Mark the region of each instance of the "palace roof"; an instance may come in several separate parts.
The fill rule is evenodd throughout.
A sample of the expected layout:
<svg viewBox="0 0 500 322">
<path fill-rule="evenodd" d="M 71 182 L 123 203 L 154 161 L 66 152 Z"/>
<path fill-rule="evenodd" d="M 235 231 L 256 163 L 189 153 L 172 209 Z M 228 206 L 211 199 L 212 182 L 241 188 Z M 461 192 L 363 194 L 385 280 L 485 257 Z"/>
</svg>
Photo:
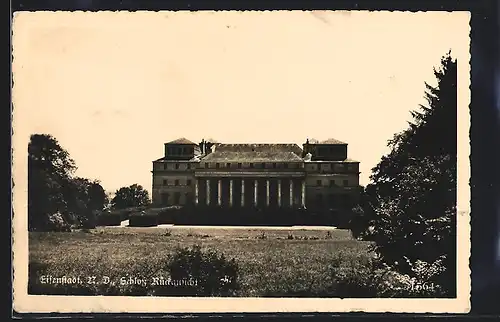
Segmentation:
<svg viewBox="0 0 500 322">
<path fill-rule="evenodd" d="M 256 162 L 254 163 L 263 162 L 301 162 L 304 160 L 296 154 L 289 151 L 285 152 L 281 151 L 254 152 L 250 151 L 221 151 L 217 150 L 214 152 L 209 154 L 202 159 L 202 162 Z"/>
<path fill-rule="evenodd" d="M 271 144 L 269 143 L 265 144 L 261 144 L 255 143 L 257 144 L 218 144 L 216 147 L 216 151 L 233 152 L 292 152 L 298 155 L 302 155 L 302 149 L 296 144 Z"/>
<path fill-rule="evenodd" d="M 197 144 L 185 138 L 178 138 L 178 139 L 165 143 L 168 144 L 182 144 L 197 145 Z"/>
<path fill-rule="evenodd" d="M 333 138 L 329 138 L 329 139 L 319 142 L 318 144 L 336 144 L 343 145 L 348 143 L 346 143 L 341 141 Z"/>
</svg>

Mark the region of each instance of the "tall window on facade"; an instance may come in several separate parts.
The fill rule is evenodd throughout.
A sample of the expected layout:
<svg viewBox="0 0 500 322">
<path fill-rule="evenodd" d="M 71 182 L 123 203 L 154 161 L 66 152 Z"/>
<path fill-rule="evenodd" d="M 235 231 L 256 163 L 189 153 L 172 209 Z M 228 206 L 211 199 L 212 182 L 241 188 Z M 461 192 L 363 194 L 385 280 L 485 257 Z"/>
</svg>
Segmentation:
<svg viewBox="0 0 500 322">
<path fill-rule="evenodd" d="M 207 163 L 205 163 L 205 168 L 209 168 L 209 164 Z"/>
<path fill-rule="evenodd" d="M 335 194 L 330 194 L 328 198 L 328 202 L 330 207 L 334 208 L 336 205 Z"/>
<path fill-rule="evenodd" d="M 330 187 L 334 187 L 335 185 L 335 180 L 330 180 Z"/>
<path fill-rule="evenodd" d="M 254 164 L 253 163 L 249 163 L 249 168 L 254 168 Z"/>
<path fill-rule="evenodd" d="M 276 168 L 278 166 L 276 165 L 278 164 L 274 163 L 272 164 L 273 168 Z"/>
<path fill-rule="evenodd" d="M 348 180 L 343 180 L 343 184 L 344 186 L 348 186 Z"/>
<path fill-rule="evenodd" d="M 175 205 L 179 205 L 180 203 L 180 199 L 181 195 L 180 192 L 175 192 L 174 195 L 174 203 Z"/>
<path fill-rule="evenodd" d="M 164 205 L 168 205 L 169 201 L 169 194 L 167 193 L 162 193 L 161 196 L 161 203 Z"/>
<path fill-rule="evenodd" d="M 168 183 L 168 180 L 167 179 L 163 179 L 163 184 L 165 187 Z"/>
<path fill-rule="evenodd" d="M 179 184 L 179 180 L 177 180 L 179 179 L 175 180 L 175 186 L 178 186 Z"/>
<path fill-rule="evenodd" d="M 175 169 L 179 169 L 179 164 L 175 164 Z"/>
<path fill-rule="evenodd" d="M 166 170 L 167 169 L 167 165 L 165 162 L 163 165 L 163 169 Z"/>
<path fill-rule="evenodd" d="M 237 166 L 239 170 L 242 166 L 242 163 L 238 163 L 238 165 Z"/>
<path fill-rule="evenodd" d="M 189 186 L 191 185 L 191 181 L 189 178 L 186 182 L 186 185 Z"/>
<path fill-rule="evenodd" d="M 322 181 L 321 180 L 317 180 L 316 183 L 317 186 L 321 186 L 322 185 Z"/>
<path fill-rule="evenodd" d="M 219 166 L 219 163 L 216 163 L 216 167 L 218 170 Z"/>
<path fill-rule="evenodd" d="M 187 169 L 190 169 L 191 168 L 191 164 L 188 163 L 187 165 Z"/>
<path fill-rule="evenodd" d="M 231 163 L 227 163 L 226 165 L 228 169 L 229 168 L 231 167 Z"/>
</svg>

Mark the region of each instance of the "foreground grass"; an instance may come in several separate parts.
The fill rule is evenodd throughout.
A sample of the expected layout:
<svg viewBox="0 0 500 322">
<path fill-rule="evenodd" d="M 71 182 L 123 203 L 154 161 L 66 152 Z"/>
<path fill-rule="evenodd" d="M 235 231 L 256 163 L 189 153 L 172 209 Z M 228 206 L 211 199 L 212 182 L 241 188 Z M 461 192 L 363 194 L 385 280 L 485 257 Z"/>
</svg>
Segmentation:
<svg viewBox="0 0 500 322">
<path fill-rule="evenodd" d="M 334 254 L 342 253 L 344 258 L 354 260 L 366 258 L 370 256 L 367 250 L 368 243 L 354 240 L 348 230 L 334 230 L 326 231 L 305 229 L 301 230 L 265 230 L 257 228 L 246 229 L 192 228 L 150 228 L 114 227 L 64 233 L 30 233 L 29 238 L 30 253 L 29 258 L 30 264 L 42 265 L 44 271 L 40 273 L 55 276 L 80 276 L 83 280 L 94 275 L 98 281 L 105 275 L 116 281 L 125 276 L 138 277 L 152 274 L 156 276 L 165 274 L 164 267 L 169 255 L 178 247 L 191 246 L 197 244 L 203 249 L 214 249 L 224 253 L 227 258 L 235 258 L 240 267 L 241 287 L 236 296 L 252 297 L 257 296 L 311 295 L 322 296 L 329 285 L 328 267 Z M 32 277 L 29 283 L 35 285 L 40 282 L 37 277 Z M 102 288 L 96 292 L 106 292 Z"/>
</svg>

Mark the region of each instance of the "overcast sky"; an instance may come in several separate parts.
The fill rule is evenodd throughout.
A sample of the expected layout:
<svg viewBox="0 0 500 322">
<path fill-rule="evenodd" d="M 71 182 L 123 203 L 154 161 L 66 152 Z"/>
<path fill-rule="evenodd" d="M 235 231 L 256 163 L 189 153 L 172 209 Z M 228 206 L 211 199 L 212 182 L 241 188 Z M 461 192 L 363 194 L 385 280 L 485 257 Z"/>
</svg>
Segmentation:
<svg viewBox="0 0 500 322">
<path fill-rule="evenodd" d="M 100 180 L 107 191 L 138 182 L 150 191 L 152 161 L 163 156 L 163 143 L 183 136 L 195 142 L 208 137 L 227 143 L 296 143 L 301 146 L 307 138 L 323 139 L 334 138 L 347 142 L 349 157 L 360 161 L 361 184 L 368 184 L 370 171 L 387 151 L 386 144 L 393 134 L 405 128 L 410 116 L 409 111 L 424 103 L 424 80 L 434 84 L 433 67 L 439 66 L 441 56 L 450 50 L 459 61 L 459 78 L 468 79 L 460 64 L 468 64 L 468 13 L 312 12 L 295 12 L 111 13 L 23 13 L 14 20 L 14 127 L 17 147 L 26 148 L 30 133 L 51 133 L 69 153 L 79 168 L 76 175 Z"/>
</svg>

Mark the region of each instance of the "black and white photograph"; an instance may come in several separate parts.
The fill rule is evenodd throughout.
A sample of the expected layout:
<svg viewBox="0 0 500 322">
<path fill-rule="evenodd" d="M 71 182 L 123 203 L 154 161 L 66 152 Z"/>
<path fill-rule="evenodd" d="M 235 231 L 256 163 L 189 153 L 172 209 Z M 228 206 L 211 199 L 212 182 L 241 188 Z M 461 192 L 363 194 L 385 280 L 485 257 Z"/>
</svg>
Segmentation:
<svg viewBox="0 0 500 322">
<path fill-rule="evenodd" d="M 116 11 L 47 11 L 15 13 L 12 26 L 13 74 L 13 228 L 14 306 L 18 312 L 353 312 L 464 313 L 470 311 L 470 175 L 469 156 L 470 48 L 468 12 L 290 11 Z"/>
</svg>

